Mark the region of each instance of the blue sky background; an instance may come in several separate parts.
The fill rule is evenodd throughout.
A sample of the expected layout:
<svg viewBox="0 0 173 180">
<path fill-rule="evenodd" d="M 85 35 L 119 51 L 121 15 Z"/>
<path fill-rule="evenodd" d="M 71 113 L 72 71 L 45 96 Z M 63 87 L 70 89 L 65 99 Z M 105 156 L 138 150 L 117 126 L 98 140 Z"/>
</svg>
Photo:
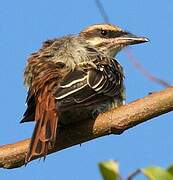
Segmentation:
<svg viewBox="0 0 173 180">
<path fill-rule="evenodd" d="M 103 21 L 93 0 L 88 0 L 84 1 L 78 0 L 74 1 L 40 0 L 32 0 L 28 1 L 18 0 L 1 0 L 0 5 L 0 78 L 1 85 L 0 92 L 0 97 L 1 101 L 0 106 L 1 121 L 0 136 L 0 144 L 12 143 L 31 136 L 32 130 L 34 123 L 24 124 L 18 124 L 25 109 L 26 90 L 23 85 L 23 72 L 26 60 L 30 53 L 36 51 L 44 40 L 60 36 L 71 33 L 77 33 L 82 29 L 90 24 L 103 22 Z M 119 136 L 108 136 L 85 143 L 80 147 L 79 145 L 48 156 L 45 163 L 41 161 L 36 160 L 32 162 L 26 167 L 10 170 L 0 170 L 0 179 L 4 180 L 33 179 L 51 180 L 55 179 L 86 180 L 90 179 L 97 180 L 101 179 L 98 169 L 97 163 L 104 160 L 114 159 L 119 161 L 121 166 L 121 171 L 124 177 L 130 172 L 134 171 L 137 167 L 144 167 L 148 165 L 157 165 L 166 167 L 173 162 L 172 150 L 173 146 L 172 134 L 173 132 L 173 113 L 169 113 L 142 124 L 125 132 Z M 117 25 L 138 35 L 144 35 L 150 38 L 151 42 L 141 45 L 133 46 L 131 50 L 144 66 L 155 75 L 173 83 L 173 65 L 172 54 L 173 48 L 172 44 L 173 40 L 173 0 L 157 1 L 144 1 L 140 0 L 126 1 L 120 1 L 111 0 L 102 2 L 109 16 L 112 23 Z M 144 96 L 153 91 L 157 91 L 163 88 L 148 80 L 136 70 L 128 60 L 124 52 L 121 52 L 117 57 L 124 67 L 126 79 L 127 102 L 131 101 Z"/>
</svg>

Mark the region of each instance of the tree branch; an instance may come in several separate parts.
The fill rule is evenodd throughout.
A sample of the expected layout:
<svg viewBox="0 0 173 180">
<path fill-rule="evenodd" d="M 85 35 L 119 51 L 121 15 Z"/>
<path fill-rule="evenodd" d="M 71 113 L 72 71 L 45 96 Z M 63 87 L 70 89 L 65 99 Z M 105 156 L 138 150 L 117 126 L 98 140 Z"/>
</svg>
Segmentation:
<svg viewBox="0 0 173 180">
<path fill-rule="evenodd" d="M 98 116 L 96 120 L 90 120 L 69 126 L 63 129 L 62 133 L 58 135 L 56 144 L 54 149 L 50 150 L 48 154 L 70 147 L 74 145 L 83 143 L 90 140 L 103 136 L 113 134 L 120 134 L 124 132 L 124 131 L 150 119 L 173 110 L 173 87 L 170 87 L 162 91 L 153 93 L 145 97 L 125 105 L 113 110 L 109 111 Z M 0 147 L 0 167 L 7 168 L 15 168 L 24 165 L 24 159 L 29 145 L 30 139 L 28 139 L 12 144 L 4 145 Z"/>
</svg>

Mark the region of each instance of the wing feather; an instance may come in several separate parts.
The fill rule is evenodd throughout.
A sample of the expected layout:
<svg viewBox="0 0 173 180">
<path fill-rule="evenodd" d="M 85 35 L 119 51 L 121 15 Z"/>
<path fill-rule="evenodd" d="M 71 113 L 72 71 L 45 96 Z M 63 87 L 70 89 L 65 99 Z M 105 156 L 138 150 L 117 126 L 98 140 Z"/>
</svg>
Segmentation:
<svg viewBox="0 0 173 180">
<path fill-rule="evenodd" d="M 100 97 L 107 98 L 113 97 L 117 95 L 118 95 L 119 92 L 123 85 L 122 84 L 123 78 L 122 71 L 121 67 L 115 59 L 106 58 L 102 59 L 102 61 L 96 63 L 97 68 L 93 67 L 90 63 L 86 66 L 82 67 L 74 69 L 75 70 L 71 72 L 61 81 L 60 85 L 55 94 L 55 96 L 58 101 L 58 107 L 63 110 L 63 108 L 65 109 L 69 107 L 82 106 L 98 102 L 104 100 Z"/>
</svg>

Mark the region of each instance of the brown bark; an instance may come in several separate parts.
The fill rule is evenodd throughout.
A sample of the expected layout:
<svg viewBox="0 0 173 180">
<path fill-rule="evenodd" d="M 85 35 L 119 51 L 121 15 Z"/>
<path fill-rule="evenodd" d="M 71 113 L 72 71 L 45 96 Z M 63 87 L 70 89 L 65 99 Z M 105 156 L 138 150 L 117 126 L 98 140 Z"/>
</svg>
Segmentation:
<svg viewBox="0 0 173 180">
<path fill-rule="evenodd" d="M 170 87 L 162 91 L 153 93 L 145 97 L 125 105 L 113 110 L 107 112 L 98 116 L 98 117 L 95 121 L 91 120 L 85 121 L 86 122 L 81 122 L 70 127 L 64 128 L 61 134 L 57 138 L 57 142 L 55 148 L 48 152 L 51 153 L 67 148 L 74 145 L 83 143 L 92 139 L 107 135 L 114 134 L 121 134 L 126 130 L 150 119 L 173 110 L 173 87 Z M 15 168 L 24 165 L 24 160 L 30 140 L 31 139 L 27 139 L 16 143 L 0 146 L 0 167 L 7 168 Z"/>
</svg>

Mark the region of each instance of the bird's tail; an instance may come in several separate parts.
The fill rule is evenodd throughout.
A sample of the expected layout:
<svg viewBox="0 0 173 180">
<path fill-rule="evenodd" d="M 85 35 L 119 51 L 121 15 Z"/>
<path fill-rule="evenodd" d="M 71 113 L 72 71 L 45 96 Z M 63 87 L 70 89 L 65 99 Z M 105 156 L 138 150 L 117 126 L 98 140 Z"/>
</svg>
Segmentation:
<svg viewBox="0 0 173 180">
<path fill-rule="evenodd" d="M 25 163 L 29 162 L 29 161 L 35 157 L 41 156 L 40 157 L 44 156 L 45 157 L 47 155 L 48 151 L 48 149 L 52 148 L 54 145 L 56 140 L 56 136 L 58 120 L 56 105 L 55 99 L 53 95 L 45 88 L 43 92 L 38 94 L 40 95 L 37 98 L 35 112 L 35 118 L 36 123 L 33 134 L 31 140 L 28 152 L 27 153 L 25 160 Z"/>
</svg>

